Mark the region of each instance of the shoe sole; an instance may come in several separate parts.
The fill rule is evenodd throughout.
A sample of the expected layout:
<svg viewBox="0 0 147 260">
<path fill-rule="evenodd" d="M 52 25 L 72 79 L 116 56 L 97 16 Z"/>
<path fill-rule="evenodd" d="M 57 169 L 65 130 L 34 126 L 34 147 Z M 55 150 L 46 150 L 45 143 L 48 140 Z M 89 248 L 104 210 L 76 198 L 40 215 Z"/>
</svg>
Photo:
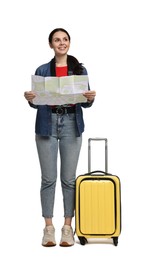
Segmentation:
<svg viewBox="0 0 147 260">
<path fill-rule="evenodd" d="M 69 247 L 75 245 L 73 244 L 68 244 L 67 242 L 63 242 L 59 245 L 62 247 Z"/>
<path fill-rule="evenodd" d="M 48 243 L 44 245 L 43 243 L 42 246 L 47 247 L 52 247 L 57 245 L 52 242 L 48 242 Z"/>
</svg>

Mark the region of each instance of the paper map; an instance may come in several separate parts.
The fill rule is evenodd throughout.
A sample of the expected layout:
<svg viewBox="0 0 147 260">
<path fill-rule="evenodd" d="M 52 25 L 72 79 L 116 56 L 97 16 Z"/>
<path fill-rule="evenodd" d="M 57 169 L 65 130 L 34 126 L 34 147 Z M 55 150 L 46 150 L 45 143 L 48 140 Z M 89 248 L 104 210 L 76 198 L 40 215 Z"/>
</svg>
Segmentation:
<svg viewBox="0 0 147 260">
<path fill-rule="evenodd" d="M 84 102 L 88 101 L 87 100 L 82 94 L 88 90 L 88 75 L 74 75 L 62 77 L 45 77 L 34 75 L 32 75 L 32 90 L 36 95 L 37 96 L 33 99 L 33 103 L 37 105 L 46 105 L 44 104 L 51 105 L 55 105 L 72 104 Z"/>
</svg>

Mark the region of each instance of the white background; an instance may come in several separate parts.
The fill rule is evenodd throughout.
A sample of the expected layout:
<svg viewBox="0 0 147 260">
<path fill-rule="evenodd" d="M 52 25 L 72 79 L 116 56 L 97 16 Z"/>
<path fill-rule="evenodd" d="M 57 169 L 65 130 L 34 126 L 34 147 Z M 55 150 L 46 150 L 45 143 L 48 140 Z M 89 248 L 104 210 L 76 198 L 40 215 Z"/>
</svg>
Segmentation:
<svg viewBox="0 0 147 260">
<path fill-rule="evenodd" d="M 65 0 L 61 1 L 33 0 L 28 1 L 14 0 L 1 1 L 0 8 L 0 63 L 1 81 L 0 122 L 0 141 L 1 159 L 0 168 L 0 248 L 1 259 L 41 259 L 45 260 L 54 257 L 68 259 L 72 256 L 76 259 L 80 257 L 87 259 L 120 259 L 138 257 L 146 255 L 146 234 L 147 228 L 146 199 L 147 195 L 145 178 L 147 168 L 146 164 L 147 132 L 146 117 L 147 109 L 145 88 L 147 84 L 147 12 L 146 1 L 140 0 L 129 0 L 73 1 Z M 122 202 L 122 232 L 119 238 L 118 248 L 114 246 L 108 241 L 101 243 L 90 243 L 84 247 L 79 244 L 77 237 L 75 246 L 70 248 L 61 248 L 57 245 L 53 248 L 45 248 L 41 246 L 42 233 L 44 222 L 41 216 L 40 197 L 39 193 L 40 187 L 40 171 L 34 138 L 34 128 L 36 111 L 29 107 L 23 96 L 24 91 L 31 88 L 31 76 L 38 66 L 49 61 L 53 56 L 53 52 L 48 46 L 48 35 L 55 27 L 62 27 L 69 31 L 71 38 L 71 46 L 69 54 L 73 55 L 83 62 L 88 71 L 91 89 L 97 92 L 96 100 L 92 108 L 84 110 L 85 130 L 83 137 L 83 145 L 76 175 L 87 173 L 87 138 L 92 137 L 107 137 L 109 146 L 109 172 L 119 176 L 121 180 Z M 59 244 L 61 229 L 63 222 L 63 215 L 62 198 L 59 177 L 58 179 L 56 195 L 54 224 L 56 228 L 56 239 Z M 97 151 L 98 147 L 93 148 L 93 169 L 98 169 L 104 167 L 96 164 L 98 160 Z"/>
</svg>

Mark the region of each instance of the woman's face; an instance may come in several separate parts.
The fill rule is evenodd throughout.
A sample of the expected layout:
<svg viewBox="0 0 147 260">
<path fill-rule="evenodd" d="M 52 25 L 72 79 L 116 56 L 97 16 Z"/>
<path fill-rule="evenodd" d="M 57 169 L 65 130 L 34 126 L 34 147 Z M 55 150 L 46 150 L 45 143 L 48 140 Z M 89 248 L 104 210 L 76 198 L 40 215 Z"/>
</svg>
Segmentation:
<svg viewBox="0 0 147 260">
<path fill-rule="evenodd" d="M 70 42 L 68 36 L 65 32 L 59 31 L 55 33 L 54 34 L 52 39 L 52 43 L 49 43 L 50 47 L 54 50 L 56 56 L 59 56 L 67 54 L 68 51 L 70 46 Z"/>
</svg>

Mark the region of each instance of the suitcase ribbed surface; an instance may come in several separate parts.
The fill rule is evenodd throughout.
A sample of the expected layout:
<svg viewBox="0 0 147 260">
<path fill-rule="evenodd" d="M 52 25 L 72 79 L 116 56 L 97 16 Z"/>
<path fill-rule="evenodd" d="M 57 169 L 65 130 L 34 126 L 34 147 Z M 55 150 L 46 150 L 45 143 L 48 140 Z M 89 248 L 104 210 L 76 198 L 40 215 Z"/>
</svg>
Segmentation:
<svg viewBox="0 0 147 260">
<path fill-rule="evenodd" d="M 81 233 L 94 235 L 99 234 L 106 235 L 104 234 L 110 235 L 114 233 L 115 231 L 115 188 L 114 183 L 110 180 L 84 180 L 80 185 L 80 202 L 79 200 L 80 208 L 80 229 Z"/>
</svg>

